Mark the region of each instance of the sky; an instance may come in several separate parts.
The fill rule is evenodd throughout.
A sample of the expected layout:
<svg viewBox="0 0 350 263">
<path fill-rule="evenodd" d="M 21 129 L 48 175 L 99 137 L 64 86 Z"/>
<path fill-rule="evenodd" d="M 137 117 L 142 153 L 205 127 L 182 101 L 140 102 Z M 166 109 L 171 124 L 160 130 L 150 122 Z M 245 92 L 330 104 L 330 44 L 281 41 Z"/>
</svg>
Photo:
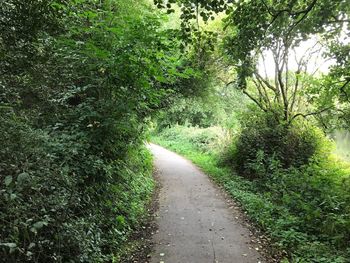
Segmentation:
<svg viewBox="0 0 350 263">
<path fill-rule="evenodd" d="M 302 59 L 307 62 L 307 73 L 311 74 L 316 73 L 314 74 L 328 73 L 330 66 L 334 64 L 334 60 L 330 60 L 325 58 L 321 55 L 326 52 L 326 48 L 318 43 L 317 36 L 310 39 L 301 43 L 299 47 L 295 48 L 294 50 L 290 50 L 288 64 L 288 68 L 292 71 L 296 71 L 298 67 L 298 62 Z M 265 76 L 265 72 L 269 78 L 273 77 L 275 73 L 275 65 L 273 57 L 271 51 L 264 51 L 264 57 L 260 57 L 259 61 L 258 66 L 259 73 L 263 76 Z"/>
<path fill-rule="evenodd" d="M 317 70 L 315 75 L 320 74 L 324 74 L 328 72 L 331 66 L 335 64 L 335 61 L 327 59 L 322 55 L 327 51 L 326 47 L 322 47 L 322 45 L 316 43 L 322 42 L 320 36 L 315 35 L 308 40 L 301 43 L 296 49 L 291 51 L 289 55 L 290 57 L 288 65 L 289 70 L 293 71 L 297 71 L 297 64 L 296 60 L 299 61 L 303 56 L 307 56 L 314 51 L 318 50 L 321 51 L 312 55 L 308 61 L 308 68 L 307 73 L 313 74 Z M 265 52 L 264 57 L 260 57 L 258 64 L 258 68 L 259 72 L 262 76 L 265 76 L 265 70 L 269 79 L 275 75 L 275 65 L 271 51 L 268 52 Z M 350 44 L 350 34 L 347 28 L 347 24 L 344 24 L 343 30 L 339 39 L 339 41 L 345 44 Z"/>
</svg>

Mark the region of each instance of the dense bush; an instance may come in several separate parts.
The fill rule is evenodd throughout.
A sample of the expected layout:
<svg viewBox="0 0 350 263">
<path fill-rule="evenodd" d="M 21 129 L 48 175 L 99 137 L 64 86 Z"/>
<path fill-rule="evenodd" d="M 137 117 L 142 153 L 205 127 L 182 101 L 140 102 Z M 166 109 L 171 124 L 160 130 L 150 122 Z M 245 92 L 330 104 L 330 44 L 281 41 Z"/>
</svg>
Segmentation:
<svg viewBox="0 0 350 263">
<path fill-rule="evenodd" d="M 202 91 L 195 96 L 191 97 L 181 96 L 176 97 L 170 107 L 163 110 L 156 116 L 155 121 L 157 125 L 157 130 L 160 131 L 165 128 L 168 128 L 174 125 L 189 126 L 205 128 L 213 126 L 218 126 L 236 128 L 239 124 L 237 120 L 237 116 L 241 110 L 243 110 L 248 102 L 247 100 L 240 91 L 233 89 L 228 89 L 214 82 L 207 82 L 202 84 Z M 183 86 L 182 88 L 190 89 L 190 87 Z M 215 74 L 210 72 L 207 74 Z"/>
<path fill-rule="evenodd" d="M 9 262 L 66 262 L 74 260 L 74 262 L 97 262 L 108 261 L 120 250 L 130 230 L 136 226 L 139 218 L 143 213 L 145 203 L 152 190 L 153 184 L 150 172 L 151 160 L 145 149 L 140 152 L 130 152 L 126 154 L 124 160 L 109 162 L 91 153 L 87 143 L 83 141 L 76 141 L 75 136 L 57 135 L 53 138 L 46 131 L 34 130 L 10 116 L 1 119 L 0 129 L 3 133 L 0 142 L 3 147 L 0 151 L 0 173 L 6 175 L 2 181 L 0 200 L 1 208 L 0 215 L 2 227 L 0 232 L 1 238 L 1 246 L 0 251 L 2 258 Z"/>
<path fill-rule="evenodd" d="M 348 172 L 340 167 L 338 163 L 333 160 L 317 164 L 312 161 L 309 165 L 299 169 L 278 170 L 273 173 L 270 180 L 262 184 L 266 191 L 272 193 L 271 199 L 277 204 L 287 208 L 289 212 L 295 218 L 299 219 L 293 223 L 294 230 L 309 234 L 310 238 L 317 236 L 318 241 L 325 241 L 341 249 L 347 248 L 350 241 L 350 219 L 349 208 L 350 194 L 348 190 L 350 185 L 350 178 Z"/>
<path fill-rule="evenodd" d="M 175 126 L 156 135 L 153 140 L 162 145 L 183 154 L 192 160 L 202 168 L 227 190 L 242 206 L 252 220 L 256 223 L 269 235 L 275 248 L 286 251 L 288 256 L 285 262 L 299 262 L 346 263 L 350 255 L 349 245 L 350 241 L 350 191 L 350 165 L 339 161 L 325 152 L 316 155 L 320 158 L 312 158 L 305 164 L 299 167 L 282 168 L 278 161 L 272 157 L 264 156 L 251 160 L 248 167 L 258 175 L 252 180 L 236 175 L 232 167 L 232 156 L 236 150 L 235 145 L 229 144 L 227 147 L 228 139 L 212 139 L 213 144 L 204 144 L 198 147 L 197 140 L 193 140 L 196 134 L 205 133 L 206 129 L 190 127 Z M 268 162 L 265 158 L 271 158 Z"/>
<path fill-rule="evenodd" d="M 213 127 L 205 128 L 191 127 L 178 125 L 174 125 L 173 127 L 163 129 L 161 133 L 158 136 L 166 141 L 182 142 L 185 144 L 189 142 L 197 149 L 201 151 L 207 151 L 218 152 L 223 141 L 225 141 L 228 137 L 227 133 L 220 127 Z"/>
<path fill-rule="evenodd" d="M 282 123 L 276 114 L 252 111 L 248 111 L 247 115 L 243 115 L 242 124 L 242 129 L 237 135 L 232 146 L 227 147 L 225 154 L 231 154 L 234 167 L 239 174 L 250 179 L 258 179 L 254 187 L 266 196 L 268 200 L 272 205 L 273 209 L 264 216 L 259 215 L 257 211 L 253 210 L 254 215 L 278 242 L 280 246 L 296 253 L 299 257 L 312 262 L 323 262 L 319 254 L 324 253 L 324 262 L 344 262 L 343 257 L 333 257 L 326 247 L 330 246 L 334 249 L 338 249 L 345 252 L 350 242 L 349 226 L 350 222 L 349 205 L 349 170 L 342 168 L 342 165 L 331 156 L 332 145 L 331 141 L 327 139 L 322 131 L 308 122 L 300 120 L 298 122 Z M 313 252 L 306 252 L 308 246 L 312 246 Z M 304 243 L 310 244 L 306 247 Z"/>
<path fill-rule="evenodd" d="M 179 79 L 189 77 L 192 71 L 180 66 L 171 32 L 162 31 L 159 16 L 141 1 L 55 1 L 51 0 L 29 1 L 8 0 L 0 5 L 0 203 L 0 262 L 105 262 L 120 261 L 119 256 L 132 229 L 137 226 L 153 187 L 151 175 L 151 158 L 144 148 L 145 132 L 148 128 L 148 123 L 153 113 L 161 107 L 174 83 Z M 178 67 L 187 72 L 179 72 Z"/>
<path fill-rule="evenodd" d="M 218 122 L 216 114 L 218 112 L 212 108 L 200 99 L 186 98 L 178 98 L 170 108 L 163 111 L 158 114 L 157 119 L 157 129 L 161 130 L 165 128 L 168 128 L 175 124 L 182 125 L 188 124 L 194 126 L 205 127 L 209 127 L 214 124 Z"/>
<path fill-rule="evenodd" d="M 292 167 L 298 168 L 308 163 L 311 159 L 324 158 L 330 153 L 331 148 L 331 144 L 325 137 L 322 131 L 316 127 L 305 121 L 301 121 L 289 123 L 283 123 L 276 113 L 267 113 L 256 110 L 250 110 L 242 116 L 242 127 L 238 135 L 234 140 L 234 145 L 233 160 L 237 170 L 240 174 L 252 178 L 256 178 L 263 174 L 267 174 L 269 170 L 276 166 L 286 169 Z"/>
</svg>

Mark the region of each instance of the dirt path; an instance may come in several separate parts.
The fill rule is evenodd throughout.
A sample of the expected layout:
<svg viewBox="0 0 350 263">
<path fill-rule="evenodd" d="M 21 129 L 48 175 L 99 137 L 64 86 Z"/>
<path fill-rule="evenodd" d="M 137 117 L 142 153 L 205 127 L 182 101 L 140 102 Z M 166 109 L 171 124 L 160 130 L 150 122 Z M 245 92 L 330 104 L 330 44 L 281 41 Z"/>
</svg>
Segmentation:
<svg viewBox="0 0 350 263">
<path fill-rule="evenodd" d="M 159 230 L 154 236 L 155 250 L 151 257 L 151 263 L 238 263 L 265 262 L 258 252 L 250 245 L 249 230 L 243 227 L 235 218 L 232 211 L 228 206 L 222 193 L 204 174 L 189 161 L 176 154 L 161 147 L 151 144 L 150 148 L 155 157 L 155 164 L 160 176 L 161 186 L 159 198 L 159 209 L 157 219 Z"/>
</svg>

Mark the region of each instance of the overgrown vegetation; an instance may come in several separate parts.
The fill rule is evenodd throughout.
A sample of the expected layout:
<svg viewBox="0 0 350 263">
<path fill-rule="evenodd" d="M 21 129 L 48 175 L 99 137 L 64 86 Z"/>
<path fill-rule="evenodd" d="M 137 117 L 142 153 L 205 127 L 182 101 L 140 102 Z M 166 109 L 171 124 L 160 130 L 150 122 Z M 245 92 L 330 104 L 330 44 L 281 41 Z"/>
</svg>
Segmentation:
<svg viewBox="0 0 350 263">
<path fill-rule="evenodd" d="M 229 137 L 219 128 L 198 128 L 182 126 L 175 126 L 165 129 L 153 138 L 154 142 L 184 155 L 190 159 L 207 173 L 218 183 L 222 185 L 241 205 L 253 222 L 268 233 L 274 246 L 272 251 L 287 251 L 288 257 L 284 259 L 291 262 L 347 262 L 350 256 L 349 246 L 350 226 L 349 208 L 350 165 L 336 161 L 330 156 L 323 156 L 318 153 L 314 153 L 311 160 L 306 164 L 297 168 L 293 166 L 288 168 L 281 167 L 276 155 L 265 153 L 258 145 L 247 149 L 253 156 L 258 148 L 257 156 L 246 161 L 247 168 L 252 173 L 248 174 L 243 171 L 242 176 L 238 176 L 234 168 L 237 163 L 231 161 L 239 157 L 241 151 L 237 150 L 236 141 L 245 138 L 244 129 L 233 139 Z M 251 180 L 253 175 L 256 180 Z"/>
<path fill-rule="evenodd" d="M 130 233 L 139 223 L 153 188 L 151 157 L 144 147 L 145 133 L 150 118 L 156 110 L 165 106 L 171 94 L 181 93 L 181 87 L 176 83 L 196 76 L 194 70 L 186 65 L 186 57 L 179 58 L 179 51 L 172 31 L 162 29 L 163 17 L 145 1 L 79 1 L 29 1 L 7 0 L 0 4 L 0 133 L 0 184 L 0 257 L 3 262 L 117 262 Z"/>
<path fill-rule="evenodd" d="M 321 161 L 329 155 L 332 149 L 330 141 L 326 139 L 322 131 L 307 121 L 293 122 L 292 124 L 284 123 L 274 114 L 264 112 L 257 110 L 248 110 L 242 117 L 240 133 L 233 145 L 234 148 L 232 153 L 227 153 L 232 155 L 232 162 L 235 166 L 237 171 L 242 175 L 253 179 L 260 176 L 264 176 L 275 168 L 280 168 L 287 169 L 292 167 L 297 168 L 307 164 L 311 161 Z M 281 111 L 281 119 L 283 114 Z"/>
<path fill-rule="evenodd" d="M 209 0 L 155 0 L 153 5 L 147 0 L 72 0 L 4 0 L 0 5 L 0 194 L 0 259 L 9 262 L 120 262 L 131 233 L 140 223 L 153 188 L 151 156 L 144 146 L 150 127 L 154 127 L 155 141 L 184 154 L 196 162 L 239 201 L 252 219 L 269 234 L 277 248 L 286 251 L 288 262 L 348 262 L 350 257 L 350 184 L 348 163 L 341 161 L 333 152 L 349 154 L 345 146 L 336 150 L 330 138 L 339 132 L 348 133 L 350 124 L 349 31 L 350 3 L 346 0 L 298 0 L 294 1 L 252 0 L 223 1 Z"/>
<path fill-rule="evenodd" d="M 181 6 L 181 28 L 183 41 L 189 46 L 213 37 L 218 44 L 211 54 L 214 65 L 209 71 L 214 79 L 211 84 L 220 103 L 221 112 L 216 110 L 217 102 L 207 101 L 201 112 L 188 110 L 185 114 L 178 113 L 175 120 L 165 128 L 161 124 L 154 132 L 154 141 L 185 155 L 204 169 L 242 204 L 250 218 L 268 233 L 277 249 L 287 252 L 286 262 L 349 262 L 350 235 L 349 231 L 350 219 L 349 193 L 350 175 L 349 163 L 343 161 L 334 153 L 347 152 L 338 144 L 337 149 L 330 138 L 341 129 L 347 131 L 349 123 L 349 68 L 348 43 L 350 5 L 345 1 L 268 1 L 219 1 L 201 0 L 171 1 L 169 5 L 163 6 L 164 1 L 157 0 L 159 7 L 170 10 L 177 5 Z M 235 89 L 236 96 L 225 97 L 227 89 Z M 172 112 L 166 112 L 157 123 L 161 123 L 167 116 L 172 116 Z M 213 26 L 213 21 L 221 18 L 222 22 Z M 189 115 L 202 117 L 200 122 Z M 192 107 L 195 103 L 188 102 L 187 107 Z M 212 114 L 206 114 L 206 109 L 210 109 Z"/>
</svg>

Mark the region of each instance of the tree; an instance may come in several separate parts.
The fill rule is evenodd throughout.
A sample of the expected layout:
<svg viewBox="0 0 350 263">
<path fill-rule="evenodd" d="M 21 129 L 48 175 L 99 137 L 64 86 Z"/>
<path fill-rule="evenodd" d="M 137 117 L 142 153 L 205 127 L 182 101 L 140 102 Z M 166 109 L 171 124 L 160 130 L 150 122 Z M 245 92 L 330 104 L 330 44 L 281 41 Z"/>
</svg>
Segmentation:
<svg viewBox="0 0 350 263">
<path fill-rule="evenodd" d="M 191 28 L 191 24 L 200 17 L 205 21 L 221 12 L 226 12 L 225 24 L 226 34 L 224 41 L 224 53 L 227 57 L 229 62 L 236 68 L 237 78 L 229 83 L 240 89 L 255 103 L 264 111 L 275 111 L 276 107 L 282 110 L 283 120 L 289 122 L 300 116 L 317 115 L 331 108 L 324 108 L 314 111 L 307 103 L 306 99 L 302 97 L 302 91 L 308 86 L 307 75 L 310 74 L 308 67 L 309 60 L 325 51 L 324 44 L 328 41 L 336 39 L 344 31 L 344 26 L 349 22 L 348 18 L 350 6 L 346 0 L 338 1 L 305 0 L 287 1 L 260 0 L 256 1 L 213 1 L 209 0 L 197 1 L 177 1 L 182 8 L 183 30 L 187 33 Z M 258 67 L 259 61 L 269 54 L 271 54 L 273 65 L 266 65 L 275 69 L 272 76 L 264 75 Z M 297 49 L 314 36 L 318 37 L 313 46 L 309 48 L 302 56 L 295 56 L 296 53 L 301 53 Z M 292 64 L 296 65 L 292 69 Z"/>
<path fill-rule="evenodd" d="M 350 45 L 343 41 L 337 40 L 332 40 L 328 45 L 328 51 L 326 55 L 333 59 L 334 64 L 331 66 L 328 74 L 324 75 L 316 81 L 306 90 L 312 100 L 311 102 L 315 105 L 316 109 L 320 110 L 324 108 L 331 108 L 331 110 L 316 116 L 318 120 L 326 129 L 331 130 L 342 128 L 343 129 L 350 129 L 350 59 L 349 55 L 350 49 Z"/>
<path fill-rule="evenodd" d="M 240 1 L 233 10 L 227 20 L 227 25 L 232 30 L 226 40 L 227 53 L 238 67 L 238 81 L 237 86 L 264 111 L 271 111 L 276 105 L 283 109 L 283 120 L 289 122 L 299 116 L 315 115 L 331 108 L 324 108 L 311 112 L 306 100 L 302 97 L 302 93 L 309 84 L 308 75 L 316 73 L 317 69 L 310 72 L 308 68 L 311 59 L 320 54 L 323 50 L 322 42 L 339 36 L 343 28 L 343 24 L 348 22 L 344 18 L 349 8 L 345 1 L 314 1 Z M 274 73 L 271 79 L 267 75 L 263 76 L 257 66 L 259 56 L 264 60 L 265 53 L 271 53 L 273 60 Z M 298 48 L 317 34 L 318 38 L 313 40 L 313 44 L 300 57 Z M 291 59 L 294 59 L 295 69 L 291 69 Z M 251 80 L 251 87 L 246 83 Z M 251 14 L 256 14 L 252 18 Z"/>
<path fill-rule="evenodd" d="M 128 236 L 137 225 L 152 189 L 151 159 L 144 147 L 145 133 L 152 115 L 167 104 L 171 95 L 183 91 L 175 84 L 196 74 L 186 65 L 174 43 L 173 33 L 162 28 L 162 19 L 147 2 L 136 0 L 131 2 L 119 0 L 104 1 L 86 0 L 72 1 L 34 0 L 30 1 L 6 0 L 0 4 L 0 146 L 0 258 L 10 262 L 125 262 L 118 257 Z"/>
</svg>

